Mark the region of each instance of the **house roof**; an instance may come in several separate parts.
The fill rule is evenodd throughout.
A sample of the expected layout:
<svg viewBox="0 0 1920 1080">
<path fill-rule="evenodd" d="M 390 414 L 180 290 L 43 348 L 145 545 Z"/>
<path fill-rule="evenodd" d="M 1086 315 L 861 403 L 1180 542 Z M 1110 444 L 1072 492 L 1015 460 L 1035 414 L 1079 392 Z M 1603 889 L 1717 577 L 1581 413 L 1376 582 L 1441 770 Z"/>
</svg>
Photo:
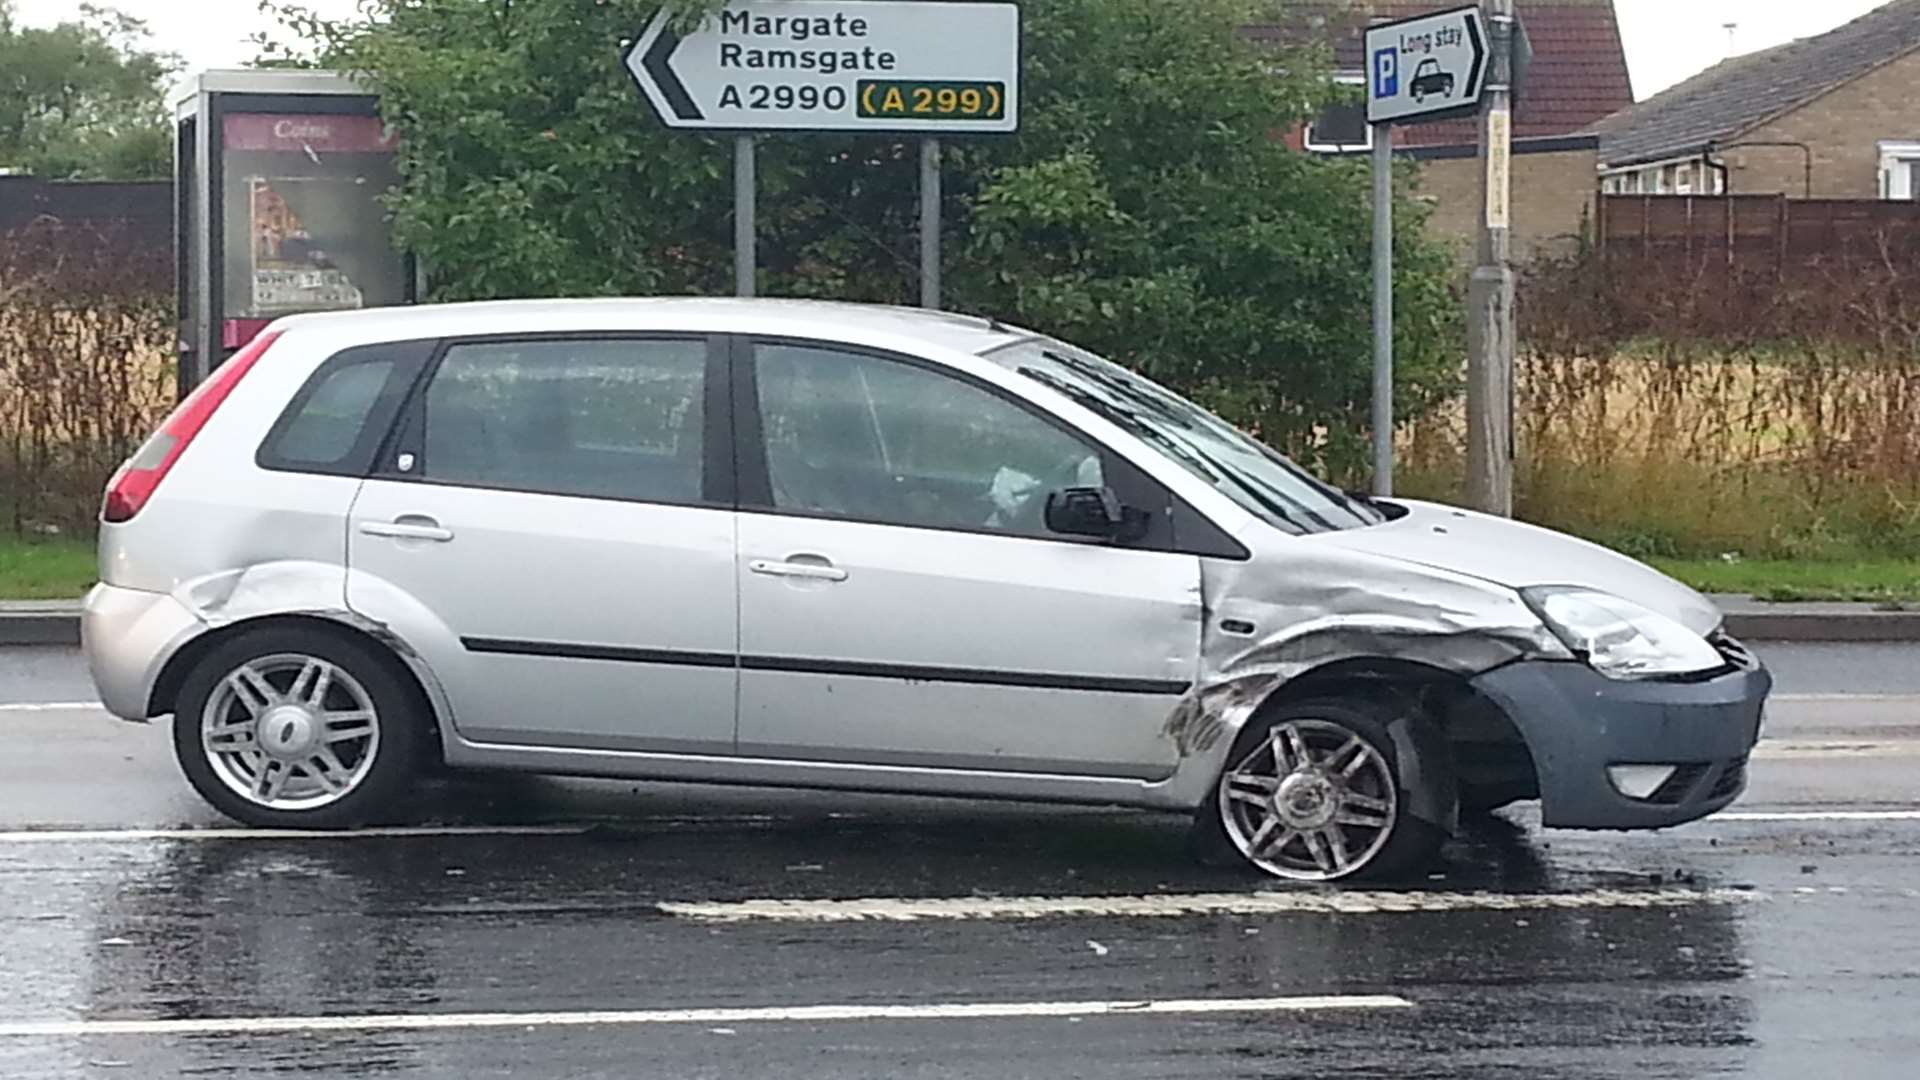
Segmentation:
<svg viewBox="0 0 1920 1080">
<path fill-rule="evenodd" d="M 1516 138 L 1550 137 L 1577 132 L 1634 102 L 1613 0 L 1516 0 L 1516 12 L 1534 48 L 1533 61 L 1515 109 L 1514 134 Z M 1247 34 L 1255 39 L 1297 41 L 1310 37 L 1332 42 L 1336 67 L 1345 72 L 1365 72 L 1364 29 L 1371 22 L 1399 19 L 1441 9 L 1447 0 L 1296 0 L 1294 14 L 1287 22 L 1250 27 Z M 1476 122 L 1466 119 L 1397 127 L 1395 144 L 1410 146 L 1464 144 L 1477 140 Z"/>
<path fill-rule="evenodd" d="M 1725 142 L 1902 56 L 1920 48 L 1920 0 L 1895 0 L 1830 32 L 1725 61 L 1653 97 L 1602 120 L 1591 128 L 1602 138 L 1601 159 L 1605 165 L 1625 165 L 1685 156 L 1703 151 L 1710 142 Z"/>
</svg>

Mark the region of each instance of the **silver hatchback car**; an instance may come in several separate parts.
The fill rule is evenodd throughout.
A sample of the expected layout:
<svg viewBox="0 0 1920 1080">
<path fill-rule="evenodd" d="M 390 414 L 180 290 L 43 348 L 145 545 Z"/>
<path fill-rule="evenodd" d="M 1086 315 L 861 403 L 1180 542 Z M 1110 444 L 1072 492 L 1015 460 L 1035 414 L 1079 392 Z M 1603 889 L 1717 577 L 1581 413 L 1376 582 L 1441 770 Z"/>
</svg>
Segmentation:
<svg viewBox="0 0 1920 1080">
<path fill-rule="evenodd" d="M 108 709 L 134 722 L 170 715 L 179 762 L 197 791 L 224 813 L 258 827 L 343 828 L 399 813 L 423 766 L 1126 805 L 1195 813 L 1200 843 L 1286 879 L 1390 877 L 1420 870 L 1462 814 L 1538 797 L 1547 826 L 1627 829 L 1666 826 L 1715 812 L 1740 794 L 1770 680 L 1703 597 L 1637 562 L 1573 538 L 1444 506 L 1343 495 L 1181 397 L 1069 344 L 982 318 L 816 302 L 666 299 L 453 305 L 292 317 L 276 323 L 193 393 L 110 482 L 83 632 L 92 673 Z"/>
</svg>

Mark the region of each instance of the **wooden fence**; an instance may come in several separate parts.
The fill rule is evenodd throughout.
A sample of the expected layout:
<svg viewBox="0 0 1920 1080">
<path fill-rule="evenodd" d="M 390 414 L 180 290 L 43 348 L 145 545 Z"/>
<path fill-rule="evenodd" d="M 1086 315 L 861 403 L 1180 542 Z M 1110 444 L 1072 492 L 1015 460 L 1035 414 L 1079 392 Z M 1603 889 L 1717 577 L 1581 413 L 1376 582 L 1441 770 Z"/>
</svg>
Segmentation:
<svg viewBox="0 0 1920 1080">
<path fill-rule="evenodd" d="M 1700 271 L 1726 265 L 1747 272 L 1769 268 L 1779 271 L 1811 263 L 1865 260 L 1903 265 L 1920 265 L 1920 201 L 1793 199 L 1775 195 L 1690 196 L 1675 195 L 1603 195 L 1599 201 L 1597 240 L 1608 262 L 1650 260 Z"/>
</svg>

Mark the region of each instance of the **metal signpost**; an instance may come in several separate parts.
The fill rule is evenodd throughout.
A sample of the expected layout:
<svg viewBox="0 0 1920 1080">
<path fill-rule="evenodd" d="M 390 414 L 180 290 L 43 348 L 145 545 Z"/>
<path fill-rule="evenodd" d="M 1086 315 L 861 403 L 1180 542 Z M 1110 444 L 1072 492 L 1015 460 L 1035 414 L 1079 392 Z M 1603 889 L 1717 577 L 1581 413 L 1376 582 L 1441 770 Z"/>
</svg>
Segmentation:
<svg viewBox="0 0 1920 1080">
<path fill-rule="evenodd" d="M 1515 276 L 1510 264 L 1511 115 L 1516 33 L 1513 0 L 1486 0 L 1491 58 L 1480 136 L 1484 209 L 1477 264 L 1470 281 L 1467 464 L 1466 496 L 1469 504 L 1484 512 L 1510 518 L 1513 506 L 1513 377 L 1515 346 Z"/>
<path fill-rule="evenodd" d="M 658 14 L 627 52 L 625 64 L 661 121 L 671 128 L 728 132 L 736 136 L 736 287 L 741 296 L 754 292 L 754 133 L 821 132 L 921 135 L 921 293 L 923 306 L 939 307 L 940 227 L 940 138 L 951 134 L 1016 132 L 1019 123 L 1020 9 L 1012 3 L 922 2 L 918 0 L 736 0 L 688 34 L 675 31 L 669 11 Z"/>
<path fill-rule="evenodd" d="M 1367 106 L 1373 146 L 1374 254 L 1374 491 L 1383 497 L 1393 494 L 1393 467 L 1392 148 L 1392 126 L 1450 117 L 1473 111 L 1481 101 L 1488 58 L 1487 39 L 1478 7 L 1464 7 L 1371 26 L 1366 32 L 1365 51 L 1369 64 Z"/>
</svg>

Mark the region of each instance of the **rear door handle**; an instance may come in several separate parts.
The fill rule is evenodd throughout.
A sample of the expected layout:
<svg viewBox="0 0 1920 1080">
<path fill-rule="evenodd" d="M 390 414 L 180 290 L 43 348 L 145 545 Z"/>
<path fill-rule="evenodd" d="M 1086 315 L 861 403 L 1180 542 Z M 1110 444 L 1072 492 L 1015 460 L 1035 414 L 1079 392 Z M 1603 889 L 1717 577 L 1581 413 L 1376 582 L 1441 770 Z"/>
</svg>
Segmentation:
<svg viewBox="0 0 1920 1080">
<path fill-rule="evenodd" d="M 752 573 L 769 576 L 836 582 L 844 582 L 849 578 L 848 572 L 830 565 L 764 560 L 756 560 L 749 563 L 749 568 Z"/>
<path fill-rule="evenodd" d="M 454 537 L 453 532 L 427 519 L 412 521 L 401 520 L 392 522 L 364 521 L 359 524 L 359 532 L 369 536 L 442 542 L 450 542 Z"/>
</svg>

